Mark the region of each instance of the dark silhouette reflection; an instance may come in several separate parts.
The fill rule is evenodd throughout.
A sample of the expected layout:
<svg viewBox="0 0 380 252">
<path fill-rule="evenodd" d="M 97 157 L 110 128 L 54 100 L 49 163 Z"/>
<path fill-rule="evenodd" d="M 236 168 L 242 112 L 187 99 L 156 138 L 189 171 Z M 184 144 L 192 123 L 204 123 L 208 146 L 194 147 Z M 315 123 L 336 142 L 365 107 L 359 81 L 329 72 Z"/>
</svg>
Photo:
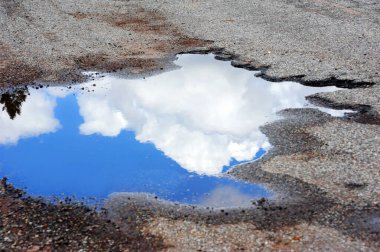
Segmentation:
<svg viewBox="0 0 380 252">
<path fill-rule="evenodd" d="M 5 93 L 1 95 L 0 103 L 3 104 L 3 111 L 6 110 L 9 116 L 12 120 L 17 116 L 15 115 L 20 115 L 21 111 L 22 103 L 25 101 L 28 94 L 27 89 L 18 89 L 11 93 L 9 92 Z"/>
</svg>

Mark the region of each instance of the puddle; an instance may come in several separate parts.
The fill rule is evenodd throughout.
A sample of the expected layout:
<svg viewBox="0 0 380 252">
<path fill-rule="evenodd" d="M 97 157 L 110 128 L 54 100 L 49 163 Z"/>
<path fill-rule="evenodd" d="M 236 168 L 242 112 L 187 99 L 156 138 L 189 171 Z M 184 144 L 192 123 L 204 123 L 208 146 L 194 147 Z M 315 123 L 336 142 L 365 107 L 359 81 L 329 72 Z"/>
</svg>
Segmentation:
<svg viewBox="0 0 380 252">
<path fill-rule="evenodd" d="M 215 60 L 212 55 L 180 55 L 176 62 L 181 68 L 143 79 L 125 79 L 110 75 L 100 76 L 92 81 L 70 87 L 50 87 L 21 90 L 12 95 L 3 95 L 1 99 L 4 109 L 0 114 L 0 176 L 7 176 L 16 186 L 25 187 L 30 194 L 46 196 L 75 195 L 79 197 L 94 196 L 101 199 L 114 192 L 144 192 L 154 194 L 163 199 L 184 203 L 217 206 L 244 205 L 253 199 L 272 196 L 271 192 L 262 186 L 231 180 L 221 175 L 233 165 L 259 158 L 270 148 L 267 138 L 260 132 L 259 127 L 277 118 L 275 112 L 287 108 L 298 108 L 311 106 L 303 97 L 319 92 L 330 92 L 338 89 L 334 87 L 313 88 L 291 82 L 273 83 L 254 77 L 254 72 L 232 67 L 229 62 Z M 328 114 L 340 115 L 339 111 L 324 109 Z"/>
</svg>

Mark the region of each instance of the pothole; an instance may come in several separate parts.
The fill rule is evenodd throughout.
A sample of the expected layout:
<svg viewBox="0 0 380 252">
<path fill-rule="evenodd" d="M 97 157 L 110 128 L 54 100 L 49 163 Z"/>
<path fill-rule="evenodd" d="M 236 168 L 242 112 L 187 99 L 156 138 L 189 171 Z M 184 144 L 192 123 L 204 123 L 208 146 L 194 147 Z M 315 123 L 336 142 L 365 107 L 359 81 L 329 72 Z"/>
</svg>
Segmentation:
<svg viewBox="0 0 380 252">
<path fill-rule="evenodd" d="M 187 204 L 218 207 L 250 206 L 252 200 L 264 197 L 272 197 L 273 193 L 262 185 L 242 182 L 224 176 L 224 172 L 234 165 L 258 159 L 270 149 L 266 136 L 260 132 L 260 126 L 277 119 L 276 112 L 288 108 L 313 107 L 335 116 L 341 116 L 350 111 L 328 109 L 314 106 L 305 101 L 306 96 L 320 92 L 330 92 L 339 89 L 335 87 L 310 87 L 292 82 L 273 83 L 254 76 L 252 72 L 231 66 L 229 62 L 215 60 L 213 55 L 189 55 L 178 55 L 178 69 L 141 79 L 127 79 L 115 75 L 90 73 L 95 79 L 85 83 L 67 87 L 58 86 L 31 88 L 1 95 L 1 103 L 5 106 L 0 115 L 0 176 L 8 177 L 16 186 L 26 188 L 30 195 L 57 196 L 96 197 L 102 199 L 115 192 L 147 193 L 153 194 L 162 199 Z"/>
</svg>

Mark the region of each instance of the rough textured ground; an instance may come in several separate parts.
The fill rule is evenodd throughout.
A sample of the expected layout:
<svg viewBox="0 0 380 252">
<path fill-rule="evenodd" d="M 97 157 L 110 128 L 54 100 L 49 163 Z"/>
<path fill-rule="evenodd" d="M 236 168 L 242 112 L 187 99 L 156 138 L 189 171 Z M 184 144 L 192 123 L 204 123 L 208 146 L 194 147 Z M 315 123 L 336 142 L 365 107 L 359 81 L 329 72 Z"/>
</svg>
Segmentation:
<svg viewBox="0 0 380 252">
<path fill-rule="evenodd" d="M 161 11 L 169 21 L 175 24 L 188 34 L 204 39 L 215 41 L 215 45 L 226 49 L 257 66 L 271 66 L 266 73 L 271 78 L 286 78 L 290 76 L 303 76 L 307 80 L 321 80 L 333 77 L 340 79 L 375 82 L 380 81 L 379 68 L 380 53 L 379 49 L 380 7 L 378 1 L 372 0 L 351 1 L 299 0 L 256 1 L 244 0 L 235 1 L 231 0 L 204 1 L 196 0 L 187 2 L 169 1 L 141 1 L 141 5 L 148 9 L 153 9 Z"/>
<path fill-rule="evenodd" d="M 54 205 L 41 200 L 24 197 L 24 193 L 8 184 L 4 178 L 0 182 L 0 251 L 81 251 L 124 251 L 150 251 L 155 249 L 164 248 L 160 238 L 151 235 L 143 234 L 141 228 L 137 226 L 130 227 L 128 232 L 122 232 L 119 227 L 104 218 L 103 214 L 99 213 L 80 204 L 71 203 L 69 200 L 55 204 Z"/>
<path fill-rule="evenodd" d="M 167 239 L 168 244 L 176 244 L 175 248 L 168 247 L 164 251 L 178 251 L 178 247 L 186 248 L 187 250 L 198 251 L 253 251 L 275 250 L 284 251 L 312 251 L 317 248 L 320 251 L 365 251 L 369 248 L 363 242 L 350 239 L 349 237 L 343 236 L 333 229 L 311 224 L 302 224 L 293 226 L 285 227 L 278 231 L 273 231 L 263 232 L 251 223 L 226 224 L 222 226 L 218 225 L 214 225 L 200 224 L 184 220 L 174 220 L 159 218 L 149 224 L 149 232 L 158 233 Z M 176 232 L 176 237 L 169 233 Z M 193 239 L 188 239 L 189 234 Z"/>
<path fill-rule="evenodd" d="M 256 207 L 242 211 L 238 210 L 208 214 L 201 211 L 138 201 L 135 205 L 122 197 L 112 199 L 109 204 L 110 217 L 121 226 L 125 236 L 137 225 L 145 237 L 161 237 L 168 250 L 245 250 L 378 251 L 380 247 L 380 127 L 380 74 L 380 3 L 374 0 L 342 1 L 310 0 L 278 0 L 156 1 L 138 1 L 11 0 L 0 2 L 0 86 L 6 87 L 35 81 L 62 82 L 82 80 L 81 70 L 97 70 L 114 71 L 125 67 L 130 74 L 165 70 L 176 53 L 188 51 L 213 51 L 222 59 L 231 59 L 233 65 L 250 69 L 261 69 L 263 78 L 275 80 L 292 79 L 311 85 L 335 85 L 351 88 L 326 94 L 318 94 L 308 98 L 314 103 L 335 108 L 349 108 L 359 112 L 344 119 L 332 118 L 325 114 L 308 109 L 282 111 L 283 119 L 263 127 L 262 131 L 268 136 L 273 148 L 264 158 L 257 162 L 240 166 L 231 171 L 231 175 L 248 181 L 264 183 L 280 194 L 277 200 L 272 202 L 259 202 Z M 45 212 L 13 210 L 10 216 L 6 204 L 15 200 L 28 209 L 35 209 L 28 202 L 3 193 L 2 198 L 0 249 L 10 249 L 20 228 L 12 225 L 30 218 L 36 216 L 31 223 L 39 223 Z M 34 245 L 28 237 L 21 235 L 16 241 Z M 88 232 L 83 229 L 73 229 L 79 238 Z M 92 226 L 92 221 L 104 223 L 100 217 L 82 225 Z M 160 243 L 144 243 L 150 246 L 161 246 Z M 57 223 L 58 233 L 66 235 Z M 118 231 L 111 231 L 110 236 L 119 235 Z M 51 206 L 52 212 L 59 211 L 58 207 Z M 82 210 L 69 210 L 80 215 Z M 47 242 L 46 235 L 39 239 Z M 94 236 L 96 240 L 105 236 Z"/>
<path fill-rule="evenodd" d="M 185 36 L 171 24 L 166 22 L 165 18 L 153 11 L 147 11 L 137 5 L 122 1 L 103 1 L 99 0 L 85 1 L 30 1 L 13 0 L 0 2 L 0 86 L 7 86 L 39 80 L 53 82 L 77 81 L 82 79 L 80 72 L 84 70 L 101 70 L 112 71 L 127 67 L 130 73 L 159 69 L 163 66 L 159 62 L 168 57 L 173 57 L 173 53 L 190 48 L 196 48 L 207 43 L 205 42 Z"/>
</svg>

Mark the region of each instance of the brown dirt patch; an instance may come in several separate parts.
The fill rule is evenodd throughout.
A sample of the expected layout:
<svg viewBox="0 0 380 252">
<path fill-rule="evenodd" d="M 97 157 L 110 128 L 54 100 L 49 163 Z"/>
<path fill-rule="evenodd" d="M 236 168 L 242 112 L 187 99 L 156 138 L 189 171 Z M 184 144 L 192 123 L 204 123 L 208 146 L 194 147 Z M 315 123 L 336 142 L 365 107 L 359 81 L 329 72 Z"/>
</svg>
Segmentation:
<svg viewBox="0 0 380 252">
<path fill-rule="evenodd" d="M 116 61 L 104 54 L 93 55 L 89 54 L 78 58 L 75 60 L 79 68 L 86 70 L 101 70 L 110 71 L 119 70 L 127 68 L 133 72 L 145 70 L 152 70 L 158 67 L 154 59 L 144 58 L 131 58 L 121 59 Z"/>
<path fill-rule="evenodd" d="M 15 56 L 13 54 L 10 46 L 0 42 L 0 69 L 7 68 L 8 66 L 11 62 L 11 56 Z"/>
<path fill-rule="evenodd" d="M 156 13 L 151 11 L 147 11 L 140 8 L 132 13 L 111 13 L 107 14 L 91 13 L 84 13 L 80 12 L 72 13 L 67 13 L 70 15 L 80 20 L 87 19 L 95 20 L 108 23 L 112 26 L 125 29 L 128 29 L 132 31 L 144 33 L 151 33 L 163 35 L 168 35 L 173 33 L 175 29 L 166 23 L 166 19 Z"/>
<path fill-rule="evenodd" d="M 31 80 L 35 80 L 41 77 L 41 71 L 36 67 L 32 67 L 25 64 L 19 61 L 14 59 L 14 54 L 12 51 L 11 47 L 5 44 L 0 42 L 0 87 L 3 87 L 12 85 L 25 84 L 31 82 Z"/>
<path fill-rule="evenodd" d="M 162 66 L 157 63 L 157 58 L 161 57 L 165 55 L 180 52 L 192 48 L 204 47 L 212 42 L 184 36 L 173 26 L 165 21 L 166 19 L 154 12 L 140 8 L 132 13 L 112 13 L 106 14 L 77 12 L 68 14 L 80 20 L 89 19 L 107 23 L 114 27 L 125 29 L 140 33 L 146 33 L 154 35 L 164 36 L 164 39 L 155 39 L 151 46 L 146 48 L 140 48 L 141 45 L 137 44 L 133 47 L 139 50 L 133 50 L 121 53 L 117 58 L 113 58 L 104 53 L 98 54 L 89 54 L 79 57 L 74 60 L 79 68 L 87 70 L 114 71 L 116 70 L 127 69 L 133 73 L 140 73 L 144 71 L 148 71 L 160 68 Z M 129 41 L 126 45 L 132 45 Z M 157 57 L 152 57 L 153 54 Z"/>
<path fill-rule="evenodd" d="M 40 36 L 47 40 L 42 41 L 30 39 L 31 46 L 24 44 L 25 47 L 37 48 L 33 50 L 18 49 L 21 53 L 13 53 L 10 47 L 0 42 L 0 87 L 28 84 L 36 80 L 61 83 L 80 82 L 86 79 L 80 72 L 84 70 L 92 70 L 110 72 L 125 69 L 132 74 L 139 74 L 160 69 L 166 64 L 163 59 L 172 59 L 176 53 L 203 48 L 210 44 L 211 42 L 185 36 L 162 16 L 155 12 L 142 9 L 135 6 L 118 10 L 111 8 L 109 12 L 102 12 L 98 9 L 89 9 L 84 12 L 69 12 L 63 9 L 61 14 L 73 16 L 66 21 L 73 24 L 69 27 L 81 27 L 81 31 L 76 30 L 71 33 L 75 35 L 81 33 L 80 38 L 94 38 L 87 41 L 77 41 L 76 35 L 72 40 L 64 37 L 54 29 L 46 28 L 43 23 L 33 22 L 32 27 L 38 27 L 40 34 L 36 34 L 36 38 Z M 92 37 L 98 30 L 100 36 Z M 11 45 L 18 48 L 20 43 Z M 91 36 L 86 36 L 86 31 L 90 32 Z M 47 49 L 39 51 L 38 47 Z M 107 33 L 104 29 L 111 31 Z"/>
<path fill-rule="evenodd" d="M 33 66 L 29 66 L 23 63 L 21 63 L 16 61 L 12 62 L 7 61 L 9 62 L 3 63 L 2 67 L 0 67 L 0 87 L 4 87 L 13 85 L 26 84 L 38 79 L 42 76 L 42 71 L 37 67 Z"/>
</svg>

